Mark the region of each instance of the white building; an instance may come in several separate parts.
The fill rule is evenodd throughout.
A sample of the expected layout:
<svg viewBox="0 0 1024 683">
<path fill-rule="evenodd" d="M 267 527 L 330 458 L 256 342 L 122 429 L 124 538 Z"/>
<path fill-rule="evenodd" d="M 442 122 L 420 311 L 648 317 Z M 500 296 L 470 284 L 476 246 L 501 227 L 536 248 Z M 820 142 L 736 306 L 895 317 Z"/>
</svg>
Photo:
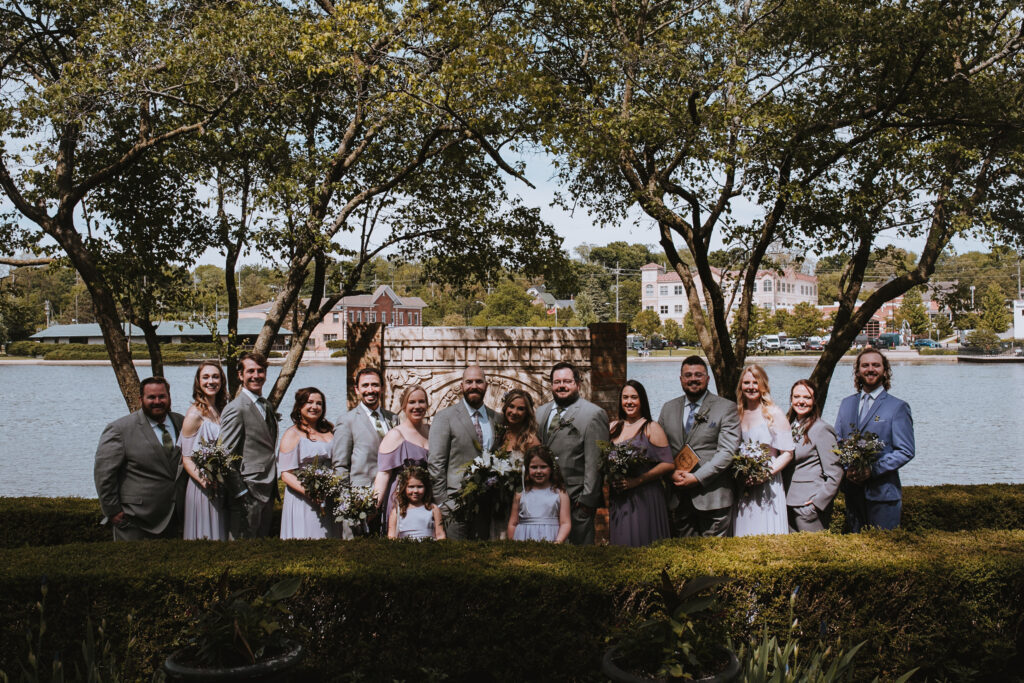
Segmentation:
<svg viewBox="0 0 1024 683">
<path fill-rule="evenodd" d="M 759 271 L 754 285 L 753 300 L 754 304 L 773 311 L 782 308 L 787 310 L 802 302 L 818 305 L 817 276 L 803 274 L 790 267 L 781 274 L 771 270 Z M 668 272 L 659 264 L 651 263 L 641 267 L 641 303 L 643 310 L 655 310 L 662 320 L 672 319 L 681 324 L 690 307 L 680 276 L 674 271 Z M 699 277 L 694 273 L 694 279 L 700 292 L 699 297 L 703 305 L 704 299 Z M 723 276 L 723 270 L 712 268 L 713 276 L 721 283 Z"/>
<path fill-rule="evenodd" d="M 1024 339 L 1024 300 L 1015 300 L 1013 303 L 1013 335 L 1014 339 Z"/>
</svg>

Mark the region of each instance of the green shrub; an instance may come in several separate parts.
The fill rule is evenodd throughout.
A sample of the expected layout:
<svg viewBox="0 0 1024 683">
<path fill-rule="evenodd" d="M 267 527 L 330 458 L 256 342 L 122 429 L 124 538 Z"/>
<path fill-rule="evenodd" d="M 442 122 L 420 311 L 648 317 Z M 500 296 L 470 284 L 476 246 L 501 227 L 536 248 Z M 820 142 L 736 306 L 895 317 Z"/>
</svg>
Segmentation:
<svg viewBox="0 0 1024 683">
<path fill-rule="evenodd" d="M 7 347 L 7 354 L 11 356 L 15 356 L 34 357 L 42 354 L 53 345 L 32 341 L 24 340 L 10 343 Z"/>
<path fill-rule="evenodd" d="M 923 347 L 918 349 L 919 355 L 928 356 L 928 355 L 935 356 L 954 356 L 958 355 L 958 350 L 945 348 L 929 348 Z"/>
<path fill-rule="evenodd" d="M 325 343 L 326 347 L 330 349 L 347 349 L 347 340 L 330 340 Z"/>
<path fill-rule="evenodd" d="M 854 536 L 795 534 L 787 536 L 663 541 L 648 548 L 594 547 L 582 548 L 533 543 L 406 543 L 377 540 L 297 541 L 101 543 L 0 550 L 0 610 L 7 616 L 0 640 L 0 661 L 17 662 L 35 618 L 40 576 L 48 576 L 48 647 L 67 649 L 80 641 L 86 617 L 107 619 L 116 652 L 125 652 L 128 680 L 146 678 L 181 641 L 181 631 L 212 593 L 224 568 L 231 568 L 231 587 L 264 589 L 286 577 L 303 577 L 302 588 L 289 605 L 298 623 L 310 630 L 304 667 L 309 680 L 419 680 L 424 668 L 443 672 L 452 680 L 597 681 L 599 657 L 609 641 L 646 614 L 662 567 L 676 580 L 704 574 L 732 576 L 719 599 L 723 620 L 735 643 L 789 631 L 789 597 L 797 586 L 801 637 L 823 636 L 846 647 L 866 640 L 858 655 L 856 680 L 887 679 L 921 666 L 918 679 L 1005 681 L 1020 678 L 1021 626 L 1024 622 L 1024 530 L 954 533 L 870 532 Z"/>
<path fill-rule="evenodd" d="M 347 353 L 347 349 L 339 349 L 332 352 L 331 357 L 336 358 L 346 357 Z"/>
</svg>

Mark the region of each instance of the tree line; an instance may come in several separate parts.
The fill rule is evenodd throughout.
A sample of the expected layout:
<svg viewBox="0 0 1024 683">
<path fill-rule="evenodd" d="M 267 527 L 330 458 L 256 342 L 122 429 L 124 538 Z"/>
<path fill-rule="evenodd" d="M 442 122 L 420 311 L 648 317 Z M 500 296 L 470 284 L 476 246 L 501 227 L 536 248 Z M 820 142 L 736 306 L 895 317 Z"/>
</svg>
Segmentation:
<svg viewBox="0 0 1024 683">
<path fill-rule="evenodd" d="M 560 237 L 509 188 L 527 185 L 520 154 L 540 149 L 556 160 L 564 205 L 589 211 L 598 226 L 654 221 L 664 262 L 681 276 L 693 313 L 694 327 L 719 387 L 735 387 L 750 335 L 753 281 L 774 247 L 834 262 L 836 312 L 829 343 L 812 375 L 824 400 L 833 367 L 868 320 L 884 303 L 928 282 L 953 238 L 967 233 L 1020 248 L 1022 10 L 1020 2 L 898 3 L 866 0 L 726 3 L 541 1 L 530 3 L 329 1 L 291 3 L 76 0 L 2 0 L 0 50 L 0 183 L 5 195 L 2 243 L 9 254 L 32 250 L 66 259 L 87 293 L 127 404 L 136 407 L 139 385 L 120 323 L 131 320 L 155 343 L 155 319 L 180 305 L 199 255 L 212 248 L 221 253 L 229 328 L 237 330 L 239 258 L 250 251 L 272 260 L 282 275 L 255 349 L 265 353 L 289 316 L 296 339 L 269 399 L 281 400 L 312 330 L 341 296 L 361 291 L 367 266 L 383 253 L 423 263 L 428 279 L 458 288 L 504 271 L 556 281 L 563 269 Z M 876 280 L 868 267 L 892 237 L 921 239 L 922 252 Z M 604 315 L 598 282 L 583 293 L 585 314 Z M 723 286 L 710 275 L 722 263 L 735 276 Z M 741 218 L 740 205 L 757 207 L 752 218 Z M 724 254 L 713 254 L 713 240 L 729 245 Z"/>
</svg>

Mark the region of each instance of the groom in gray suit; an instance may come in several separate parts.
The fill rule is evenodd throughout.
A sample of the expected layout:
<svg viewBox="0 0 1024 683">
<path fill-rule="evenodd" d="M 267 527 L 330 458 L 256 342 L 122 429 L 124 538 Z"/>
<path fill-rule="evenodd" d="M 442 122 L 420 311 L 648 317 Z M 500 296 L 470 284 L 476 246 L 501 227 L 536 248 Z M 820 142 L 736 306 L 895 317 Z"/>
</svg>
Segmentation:
<svg viewBox="0 0 1024 683">
<path fill-rule="evenodd" d="M 261 395 L 266 380 L 267 360 L 259 353 L 244 353 L 238 358 L 238 375 L 242 386 L 235 399 L 228 403 L 221 415 L 220 441 L 227 450 L 242 455 L 241 474 L 248 491 L 229 502 L 229 536 L 233 539 L 244 537 L 266 537 L 269 533 L 274 500 L 277 493 L 277 474 L 275 450 L 278 434 L 278 419 L 273 406 Z"/>
<path fill-rule="evenodd" d="M 113 527 L 113 540 L 120 541 L 180 537 L 186 478 L 183 474 L 180 448 L 175 445 L 183 422 L 182 414 L 170 412 L 171 401 L 168 382 L 162 377 L 150 377 L 141 382 L 141 409 L 110 423 L 103 431 L 95 456 L 94 479 L 102 510 Z"/>
<path fill-rule="evenodd" d="M 436 414 L 430 426 L 428 464 L 435 500 L 444 514 L 447 537 L 454 540 L 479 539 L 485 540 L 489 537 L 490 520 L 481 520 L 473 529 L 454 519 L 455 496 L 461 487 L 464 468 L 483 451 L 492 451 L 495 446 L 493 442 L 494 429 L 498 422 L 498 414 L 483 404 L 487 388 L 486 378 L 480 366 L 469 366 L 464 372 L 461 384 L 463 399 Z"/>
<path fill-rule="evenodd" d="M 664 405 L 658 421 L 666 433 L 673 453 L 677 453 L 688 444 L 700 461 L 692 471 L 676 470 L 672 478 L 676 490 L 677 504 L 672 516 L 677 536 L 728 536 L 731 524 L 731 509 L 734 500 L 733 479 L 729 471 L 731 459 L 740 444 L 740 426 L 736 403 L 708 392 L 709 377 L 705 361 L 700 356 L 690 356 L 682 361 L 680 380 L 684 396 L 673 399 Z"/>
<path fill-rule="evenodd" d="M 357 372 L 355 393 L 359 399 L 359 404 L 338 419 L 332 447 L 332 459 L 335 470 L 342 480 L 354 486 L 372 486 L 377 473 L 378 451 L 382 437 L 396 424 L 396 415 L 382 408 L 382 377 L 379 369 L 372 367 L 364 367 Z M 351 538 L 352 530 L 346 527 L 343 531 L 345 538 Z"/>
<path fill-rule="evenodd" d="M 543 444 L 553 452 L 563 476 L 571 503 L 571 529 L 569 539 L 574 545 L 593 545 L 595 536 L 594 513 L 603 501 L 600 441 L 609 441 L 609 420 L 605 410 L 579 396 L 580 375 L 576 367 L 569 362 L 560 362 L 553 367 L 551 374 L 553 401 L 541 406 L 537 413 L 539 436 Z"/>
</svg>

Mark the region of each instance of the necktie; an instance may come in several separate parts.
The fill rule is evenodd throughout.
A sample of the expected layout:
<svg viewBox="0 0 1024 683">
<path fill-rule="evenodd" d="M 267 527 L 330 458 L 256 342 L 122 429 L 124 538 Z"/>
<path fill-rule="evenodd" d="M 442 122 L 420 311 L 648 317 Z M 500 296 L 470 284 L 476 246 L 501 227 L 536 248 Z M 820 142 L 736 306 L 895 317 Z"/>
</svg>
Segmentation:
<svg viewBox="0 0 1024 683">
<path fill-rule="evenodd" d="M 162 422 L 157 425 L 161 432 L 161 442 L 166 454 L 170 456 L 174 448 L 174 444 L 165 423 Z"/>
<path fill-rule="evenodd" d="M 482 430 L 479 419 L 479 412 L 475 409 L 472 414 L 472 419 L 474 428 L 478 441 L 481 445 L 481 448 L 483 448 L 484 442 Z"/>
<path fill-rule="evenodd" d="M 870 394 L 863 394 L 861 398 L 859 413 L 859 420 L 863 420 L 864 417 L 870 413 L 870 409 L 872 398 Z"/>
<path fill-rule="evenodd" d="M 382 438 L 384 437 L 386 432 L 382 423 L 379 417 L 379 413 L 375 411 L 372 413 L 374 422 L 375 428 L 379 436 Z"/>
<path fill-rule="evenodd" d="M 564 407 L 560 405 L 556 405 L 551 425 L 557 429 L 560 423 L 561 423 L 562 417 L 565 411 Z"/>
<path fill-rule="evenodd" d="M 277 425 L 267 400 L 261 396 L 257 402 L 264 412 L 265 421 L 272 436 L 276 436 Z"/>
<path fill-rule="evenodd" d="M 685 427 L 686 432 L 690 432 L 692 429 L 695 421 L 695 417 L 697 412 L 697 404 L 692 402 L 688 405 L 690 406 L 688 415 L 686 420 Z"/>
</svg>

